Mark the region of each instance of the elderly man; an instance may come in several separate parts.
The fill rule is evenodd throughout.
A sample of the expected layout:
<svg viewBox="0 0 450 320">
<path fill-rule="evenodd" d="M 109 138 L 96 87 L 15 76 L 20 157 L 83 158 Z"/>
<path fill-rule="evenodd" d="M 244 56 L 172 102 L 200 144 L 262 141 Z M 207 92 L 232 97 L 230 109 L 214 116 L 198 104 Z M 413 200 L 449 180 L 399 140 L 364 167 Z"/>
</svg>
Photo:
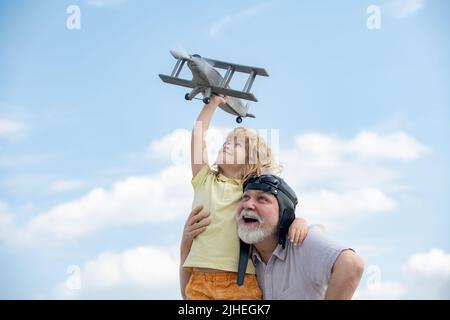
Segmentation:
<svg viewBox="0 0 450 320">
<path fill-rule="evenodd" d="M 302 246 L 293 246 L 286 238 L 287 229 L 294 218 L 295 207 L 297 203 L 297 196 L 282 178 L 271 175 L 264 175 L 247 180 L 244 184 L 244 193 L 237 212 L 238 234 L 242 241 L 241 248 L 241 261 L 246 261 L 248 252 L 244 243 L 253 245 L 251 256 L 256 268 L 257 279 L 263 294 L 264 299 L 350 299 L 358 286 L 363 270 L 363 263 L 361 258 L 350 248 L 340 245 L 330 240 L 322 226 L 314 225 L 310 227 Z M 196 208 L 188 219 L 184 231 L 182 243 L 182 259 L 188 249 L 193 238 L 204 230 L 208 224 L 207 213 L 200 213 L 201 208 Z M 183 280 L 181 286 L 183 291 Z"/>
</svg>

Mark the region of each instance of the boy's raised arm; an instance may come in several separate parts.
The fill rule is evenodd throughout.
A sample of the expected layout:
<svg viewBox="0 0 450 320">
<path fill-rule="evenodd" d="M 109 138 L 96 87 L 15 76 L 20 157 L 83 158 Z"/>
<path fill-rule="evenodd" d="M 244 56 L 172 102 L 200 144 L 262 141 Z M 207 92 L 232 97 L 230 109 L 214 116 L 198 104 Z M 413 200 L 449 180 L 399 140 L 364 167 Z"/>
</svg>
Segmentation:
<svg viewBox="0 0 450 320">
<path fill-rule="evenodd" d="M 204 165 L 208 163 L 207 152 L 205 140 L 206 133 L 208 129 L 214 112 L 219 104 L 223 104 L 226 103 L 227 99 L 216 95 L 212 95 L 210 103 L 204 106 L 199 115 L 192 131 L 191 140 L 191 162 L 192 174 L 194 178 L 200 170 Z"/>
</svg>

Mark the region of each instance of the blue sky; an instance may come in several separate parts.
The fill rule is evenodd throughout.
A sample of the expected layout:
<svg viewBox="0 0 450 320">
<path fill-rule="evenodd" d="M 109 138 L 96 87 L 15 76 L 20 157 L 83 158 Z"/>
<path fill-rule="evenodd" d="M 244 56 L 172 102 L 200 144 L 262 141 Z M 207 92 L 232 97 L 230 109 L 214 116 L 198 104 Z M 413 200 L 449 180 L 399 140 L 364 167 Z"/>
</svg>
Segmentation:
<svg viewBox="0 0 450 320">
<path fill-rule="evenodd" d="M 279 131 L 279 159 L 285 168 L 284 177 L 294 186 L 300 198 L 299 213 L 312 223 L 323 223 L 335 239 L 356 248 L 365 259 L 366 271 L 356 296 L 360 298 L 450 298 L 449 199 L 449 89 L 450 79 L 448 2 L 443 0 L 342 1 L 204 1 L 172 3 L 125 0 L 90 0 L 82 1 L 0 1 L 0 229 L 0 298 L 180 298 L 177 285 L 178 246 L 183 224 L 191 206 L 190 170 L 185 161 L 174 161 L 174 153 L 185 155 L 190 131 L 202 103 L 184 101 L 185 88 L 163 84 L 157 75 L 170 72 L 175 62 L 168 50 L 176 48 L 222 60 L 264 67 L 271 77 L 257 79 L 252 89 L 259 100 L 250 109 L 258 118 L 244 120 L 245 126 Z M 220 110 L 214 116 L 212 133 L 219 135 L 235 126 L 234 118 Z M 81 13 L 81 29 L 69 30 L 66 25 L 68 5 L 77 5 Z M 366 26 L 369 5 L 380 7 L 381 29 L 371 30 Z M 75 289 L 69 285 L 74 276 L 82 282 Z M 78 266 L 76 274 L 67 273 L 68 266 Z M 211 145 L 219 143 L 211 137 Z"/>
</svg>

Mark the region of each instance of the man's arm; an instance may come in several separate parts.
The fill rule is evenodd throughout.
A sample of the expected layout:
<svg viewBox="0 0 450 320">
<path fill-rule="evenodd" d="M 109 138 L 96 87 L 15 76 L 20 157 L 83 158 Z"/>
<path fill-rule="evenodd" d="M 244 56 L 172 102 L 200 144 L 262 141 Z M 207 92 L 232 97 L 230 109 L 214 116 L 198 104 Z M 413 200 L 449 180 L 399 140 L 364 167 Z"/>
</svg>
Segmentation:
<svg viewBox="0 0 450 320">
<path fill-rule="evenodd" d="M 209 128 L 210 123 L 214 112 L 219 104 L 221 105 L 226 103 L 227 99 L 216 95 L 212 95 L 210 103 L 204 106 L 199 115 L 197 119 L 191 135 L 191 164 L 192 174 L 194 178 L 204 165 L 208 163 L 207 152 L 205 140 L 206 133 Z"/>
<path fill-rule="evenodd" d="M 340 253 L 333 266 L 331 276 L 325 296 L 325 299 L 333 299 L 340 300 L 351 299 L 358 285 L 364 270 L 364 264 L 362 258 L 357 255 L 356 253 L 351 250 L 345 250 Z"/>
<path fill-rule="evenodd" d="M 206 230 L 206 226 L 210 224 L 209 212 L 204 212 L 200 213 L 203 208 L 204 207 L 200 205 L 193 209 L 188 218 L 186 222 L 184 227 L 183 234 L 180 247 L 180 265 L 179 269 L 180 283 L 181 294 L 184 300 L 186 298 L 185 293 L 185 289 L 190 278 L 190 272 L 186 271 L 183 265 L 190 251 L 191 246 L 194 238 L 198 235 Z"/>
<path fill-rule="evenodd" d="M 191 274 L 184 268 L 182 266 L 187 256 L 187 254 L 185 257 L 181 256 L 180 259 L 179 275 L 180 277 L 180 286 L 181 294 L 184 301 L 186 299 L 185 290 L 186 287 L 190 279 Z"/>
</svg>

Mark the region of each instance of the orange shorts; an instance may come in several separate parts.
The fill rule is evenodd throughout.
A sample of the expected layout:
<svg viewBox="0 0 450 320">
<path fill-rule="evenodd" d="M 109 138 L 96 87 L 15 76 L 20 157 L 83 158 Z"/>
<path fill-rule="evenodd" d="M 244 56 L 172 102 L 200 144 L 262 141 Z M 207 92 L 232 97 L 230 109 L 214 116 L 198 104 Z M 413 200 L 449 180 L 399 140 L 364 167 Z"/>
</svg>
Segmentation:
<svg viewBox="0 0 450 320">
<path fill-rule="evenodd" d="M 237 273 L 233 272 L 192 272 L 190 279 L 186 287 L 185 292 L 187 300 L 258 300 L 262 299 L 262 293 L 257 282 L 256 275 L 252 274 L 246 274 L 243 285 L 241 286 L 237 285 Z"/>
</svg>

